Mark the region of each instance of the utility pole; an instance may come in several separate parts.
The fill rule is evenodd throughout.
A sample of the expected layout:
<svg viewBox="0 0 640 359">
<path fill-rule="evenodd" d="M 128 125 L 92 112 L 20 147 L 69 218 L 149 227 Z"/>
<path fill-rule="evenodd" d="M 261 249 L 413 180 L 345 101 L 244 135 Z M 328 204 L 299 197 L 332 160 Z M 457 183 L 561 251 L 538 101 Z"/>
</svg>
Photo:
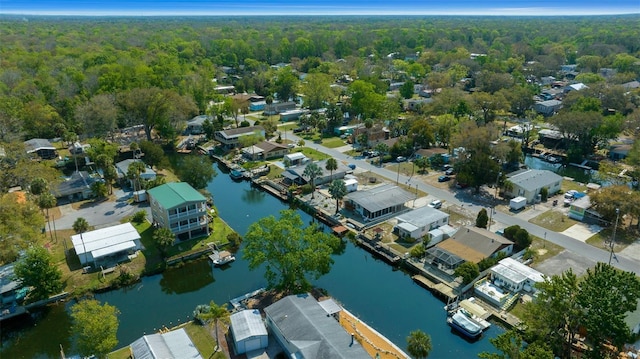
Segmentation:
<svg viewBox="0 0 640 359">
<path fill-rule="evenodd" d="M 610 246 L 610 255 L 608 264 L 611 265 L 611 261 L 613 256 L 614 246 L 614 244 L 616 233 L 619 217 L 619 208 L 616 208 L 616 220 L 614 225 L 614 229 L 612 235 Z"/>
</svg>

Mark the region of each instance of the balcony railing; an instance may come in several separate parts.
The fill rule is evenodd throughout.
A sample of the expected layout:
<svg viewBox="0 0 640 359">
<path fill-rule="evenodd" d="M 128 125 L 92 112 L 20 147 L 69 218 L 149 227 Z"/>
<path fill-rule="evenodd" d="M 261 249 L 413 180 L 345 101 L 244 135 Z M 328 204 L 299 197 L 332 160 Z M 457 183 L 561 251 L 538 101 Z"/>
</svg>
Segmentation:
<svg viewBox="0 0 640 359">
<path fill-rule="evenodd" d="M 198 208 L 191 210 L 170 215 L 169 214 L 169 219 L 171 220 L 183 217 L 189 217 L 198 214 L 202 214 L 206 212 L 206 208 L 204 207 L 198 207 Z"/>
</svg>

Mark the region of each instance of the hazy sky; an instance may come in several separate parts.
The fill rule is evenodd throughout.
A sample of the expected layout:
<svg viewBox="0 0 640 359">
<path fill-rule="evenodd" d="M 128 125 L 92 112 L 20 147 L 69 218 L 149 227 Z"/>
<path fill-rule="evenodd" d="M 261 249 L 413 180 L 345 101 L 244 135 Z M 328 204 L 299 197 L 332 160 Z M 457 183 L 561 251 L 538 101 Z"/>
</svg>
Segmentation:
<svg viewBox="0 0 640 359">
<path fill-rule="evenodd" d="M 401 2 L 394 0 L 347 0 L 343 1 L 291 0 L 261 1 L 252 0 L 242 1 L 207 0 L 172 1 L 168 0 L 104 0 L 100 1 L 64 0 L 0 0 L 0 13 L 5 14 L 79 15 L 125 15 L 142 16 L 165 15 L 298 15 L 333 15 L 337 14 L 350 15 L 392 14 L 409 15 L 579 15 L 640 13 L 640 0 L 615 0 L 611 1 L 577 0 L 496 0 L 492 1 L 474 0 L 416 0 L 409 2 Z"/>
</svg>

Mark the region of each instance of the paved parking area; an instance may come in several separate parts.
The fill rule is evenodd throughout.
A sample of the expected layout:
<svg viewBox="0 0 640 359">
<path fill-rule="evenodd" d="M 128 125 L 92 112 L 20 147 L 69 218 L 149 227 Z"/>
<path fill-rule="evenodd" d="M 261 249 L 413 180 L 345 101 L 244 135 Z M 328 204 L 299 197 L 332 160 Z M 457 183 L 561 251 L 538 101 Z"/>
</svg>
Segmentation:
<svg viewBox="0 0 640 359">
<path fill-rule="evenodd" d="M 533 267 L 547 276 L 560 275 L 571 268 L 574 274 L 578 276 L 585 274 L 587 269 L 595 266 L 596 262 L 574 253 L 564 250 L 557 255 Z"/>
<path fill-rule="evenodd" d="M 603 228 L 599 226 L 595 225 L 590 225 L 583 223 L 577 223 L 567 229 L 561 233 L 568 236 L 585 243 L 587 239 L 588 239 L 602 230 Z"/>
</svg>

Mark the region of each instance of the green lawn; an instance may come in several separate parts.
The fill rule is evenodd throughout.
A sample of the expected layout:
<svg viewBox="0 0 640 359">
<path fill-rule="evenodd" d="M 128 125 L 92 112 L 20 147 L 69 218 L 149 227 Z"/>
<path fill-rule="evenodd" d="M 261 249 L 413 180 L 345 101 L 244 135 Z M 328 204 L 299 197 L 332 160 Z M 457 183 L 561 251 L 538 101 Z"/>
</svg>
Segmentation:
<svg viewBox="0 0 640 359">
<path fill-rule="evenodd" d="M 570 190 L 575 190 L 581 192 L 586 190 L 586 186 L 582 183 L 565 179 L 565 180 L 562 181 L 561 191 L 562 193 L 566 192 Z"/>
<path fill-rule="evenodd" d="M 221 247 L 228 244 L 227 235 L 234 231 L 221 219 L 217 216 L 215 216 L 213 222 L 213 229 L 208 237 L 202 237 L 179 242 L 170 248 L 167 253 L 167 257 L 170 258 L 174 256 L 181 256 L 196 252 L 206 247 L 208 243 L 214 243 Z"/>
<path fill-rule="evenodd" d="M 638 237 L 638 232 L 634 229 L 626 227 L 618 226 L 615 237 L 614 248 L 614 253 L 622 250 L 635 241 Z M 588 239 L 587 239 L 586 243 L 599 248 L 603 248 L 610 251 L 610 241 L 613 236 L 613 227 L 609 227 L 597 233 Z"/>
<path fill-rule="evenodd" d="M 225 359 L 226 357 L 224 353 L 220 352 L 214 352 L 215 350 L 216 344 L 215 340 L 210 333 L 208 328 L 204 326 L 198 324 L 192 321 L 192 322 L 186 324 L 184 327 L 187 333 L 193 342 L 203 358 L 212 359 Z"/>
<path fill-rule="evenodd" d="M 336 148 L 340 147 L 345 146 L 345 144 L 344 140 L 338 137 L 329 137 L 331 138 L 326 138 L 322 139 L 322 144 L 324 147 L 331 148 Z"/>
<path fill-rule="evenodd" d="M 557 232 L 561 232 L 567 229 L 572 226 L 578 222 L 574 220 L 569 218 L 562 213 L 557 211 L 549 210 L 530 220 L 529 222 L 540 226 L 553 231 Z"/>
<path fill-rule="evenodd" d="M 562 247 L 535 236 L 531 236 L 532 242 L 529 248 L 535 253 L 533 260 L 534 264 L 543 262 L 548 259 L 560 253 L 564 248 Z"/>
<path fill-rule="evenodd" d="M 321 160 L 329 158 L 330 156 L 326 154 L 307 147 L 299 147 L 301 148 L 297 148 L 295 152 L 302 152 L 305 156 L 314 160 Z"/>
</svg>

